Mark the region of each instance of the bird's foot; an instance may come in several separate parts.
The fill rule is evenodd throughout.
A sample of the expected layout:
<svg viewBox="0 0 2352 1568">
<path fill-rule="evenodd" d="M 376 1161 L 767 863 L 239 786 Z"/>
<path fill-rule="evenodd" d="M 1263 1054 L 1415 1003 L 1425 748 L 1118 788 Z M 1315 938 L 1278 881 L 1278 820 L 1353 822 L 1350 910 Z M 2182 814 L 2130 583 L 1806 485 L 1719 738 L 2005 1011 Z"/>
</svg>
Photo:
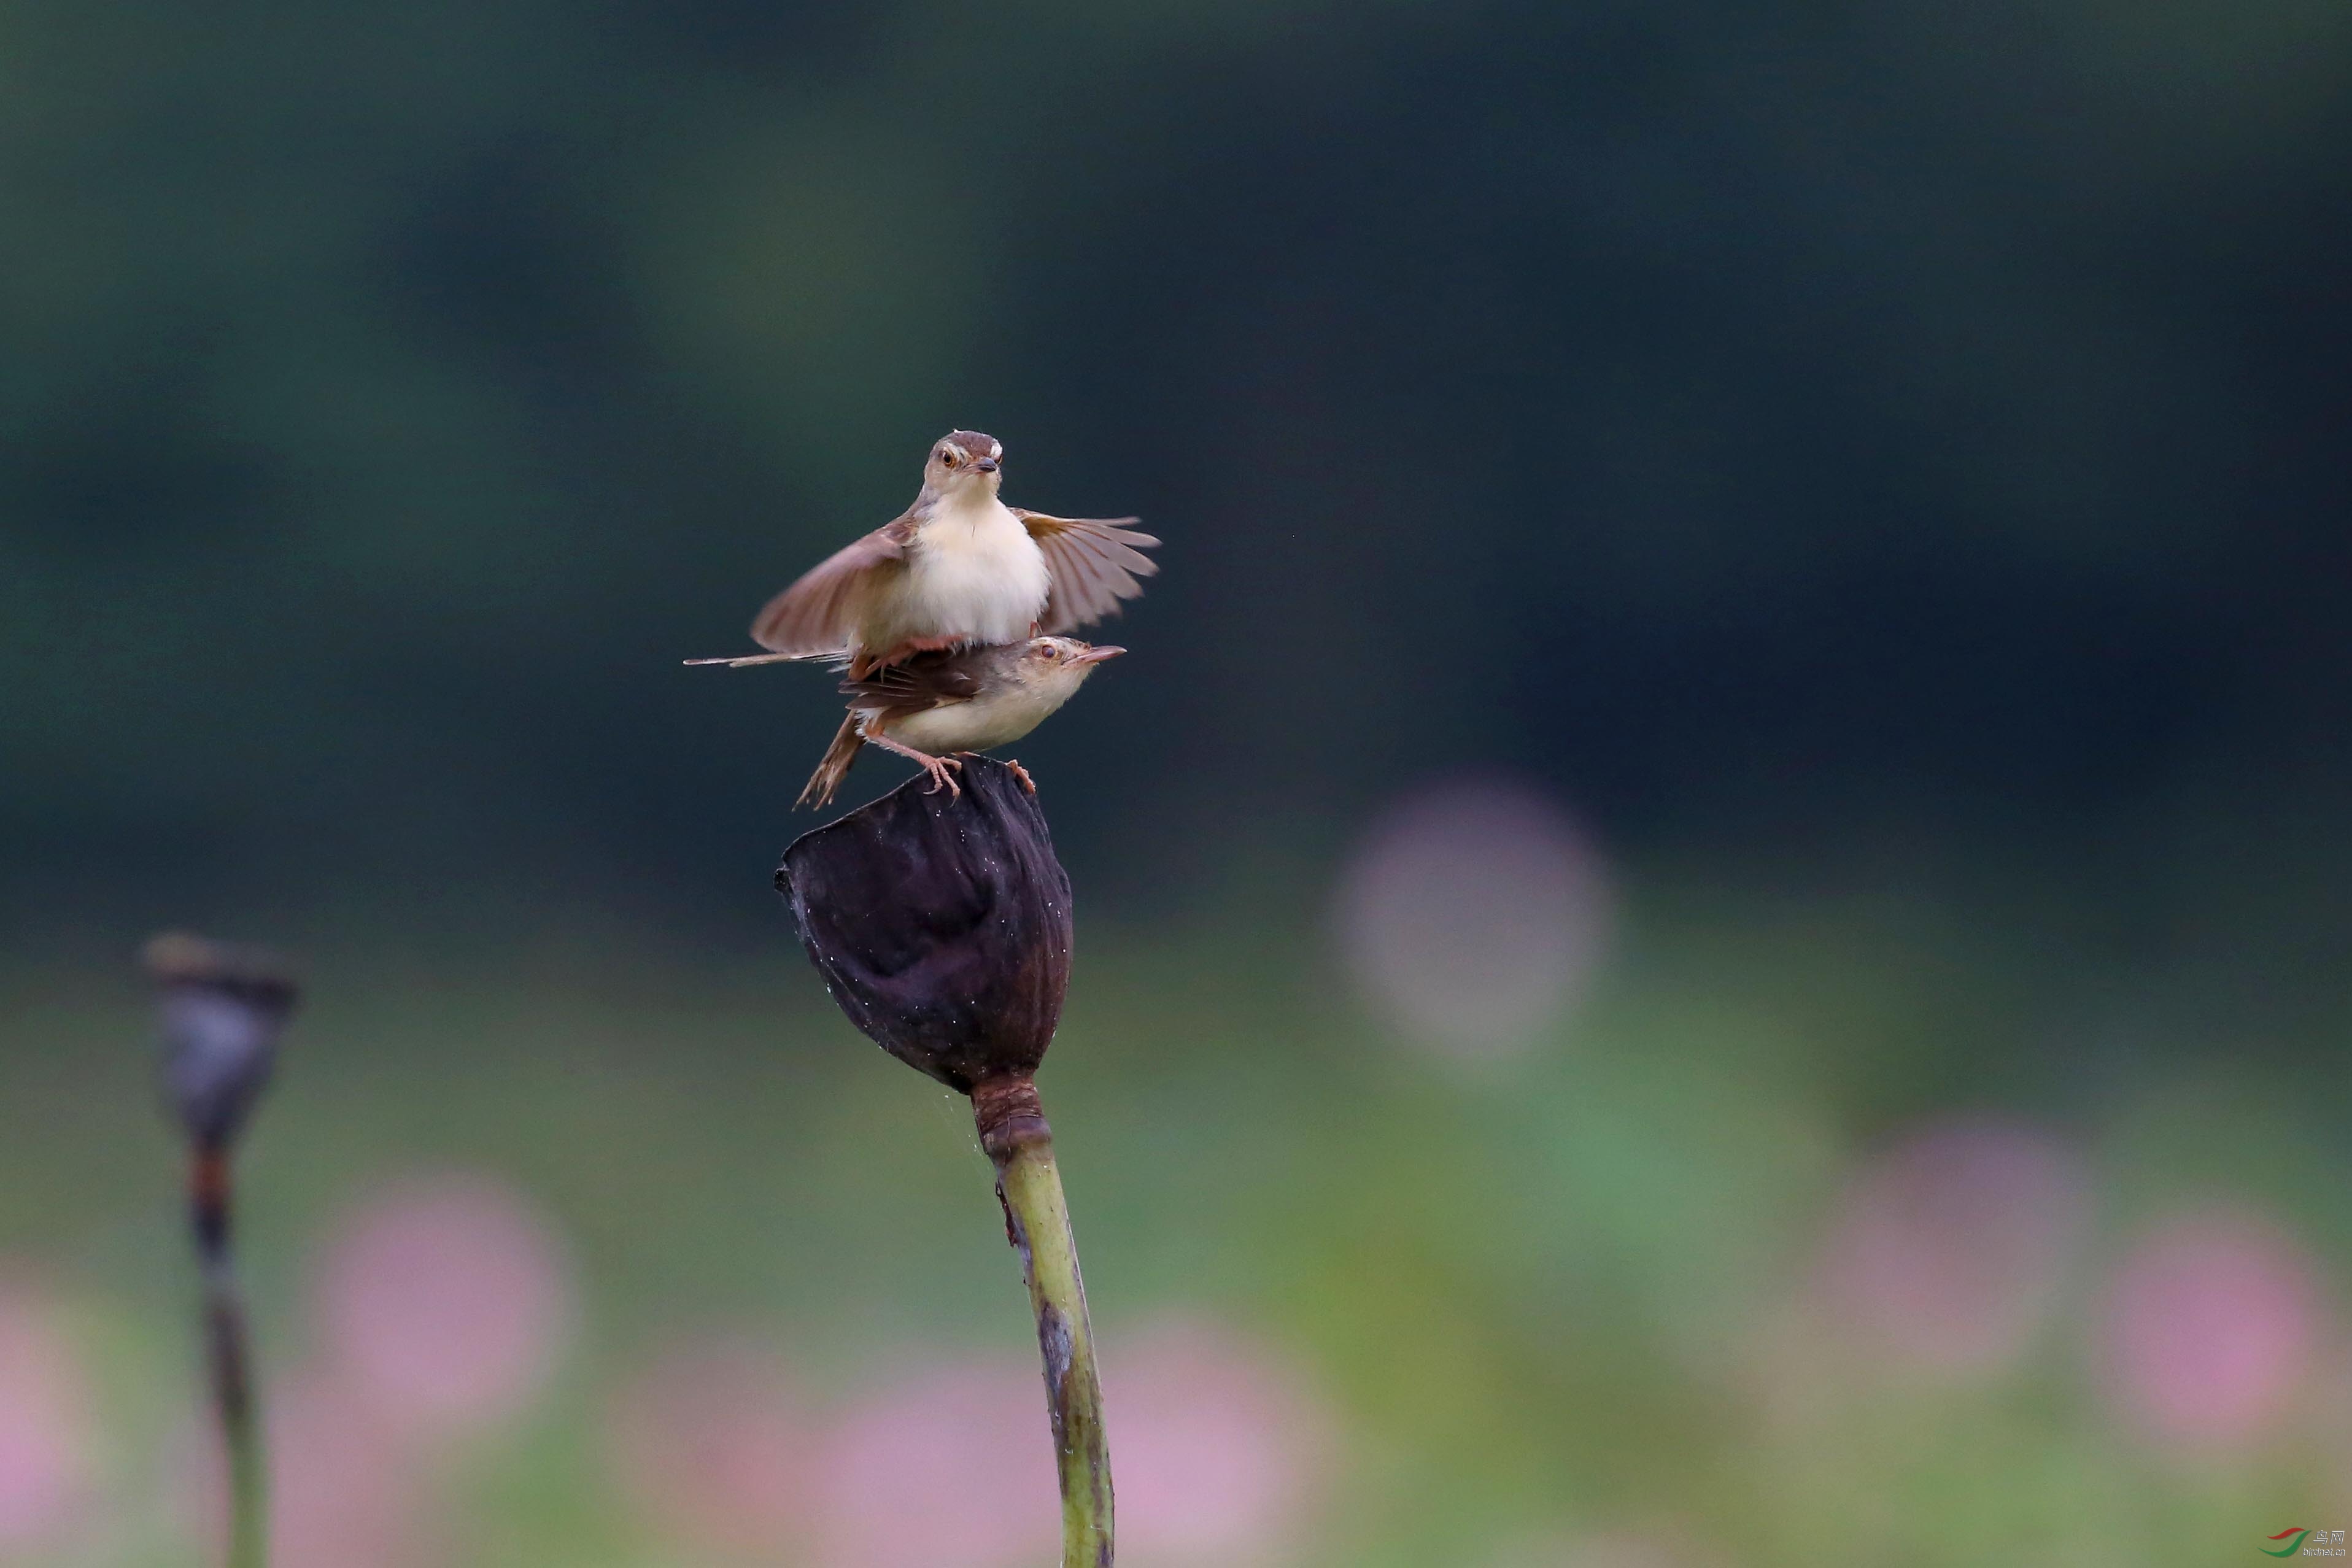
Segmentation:
<svg viewBox="0 0 2352 1568">
<path fill-rule="evenodd" d="M 963 766 L 960 758 L 951 756 L 941 758 L 935 757 L 923 758 L 923 767 L 934 782 L 926 794 L 936 794 L 943 785 L 950 792 L 951 800 L 960 798 L 961 787 L 949 769 L 960 771 Z"/>
<path fill-rule="evenodd" d="M 1006 765 L 1028 794 L 1034 797 L 1037 792 L 1034 780 L 1029 773 L 1016 759 L 1007 759 Z"/>
</svg>

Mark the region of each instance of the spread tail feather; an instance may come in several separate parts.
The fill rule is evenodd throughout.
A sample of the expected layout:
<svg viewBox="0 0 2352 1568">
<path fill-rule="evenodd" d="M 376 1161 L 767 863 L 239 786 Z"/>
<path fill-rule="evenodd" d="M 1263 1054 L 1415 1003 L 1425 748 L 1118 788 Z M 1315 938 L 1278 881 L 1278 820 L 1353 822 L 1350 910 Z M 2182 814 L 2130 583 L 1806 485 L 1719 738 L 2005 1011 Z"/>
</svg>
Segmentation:
<svg viewBox="0 0 2352 1568">
<path fill-rule="evenodd" d="M 865 742 L 859 727 L 859 715 L 854 710 L 845 716 L 834 739 L 795 803 L 822 809 L 831 802 L 849 771 Z"/>
</svg>

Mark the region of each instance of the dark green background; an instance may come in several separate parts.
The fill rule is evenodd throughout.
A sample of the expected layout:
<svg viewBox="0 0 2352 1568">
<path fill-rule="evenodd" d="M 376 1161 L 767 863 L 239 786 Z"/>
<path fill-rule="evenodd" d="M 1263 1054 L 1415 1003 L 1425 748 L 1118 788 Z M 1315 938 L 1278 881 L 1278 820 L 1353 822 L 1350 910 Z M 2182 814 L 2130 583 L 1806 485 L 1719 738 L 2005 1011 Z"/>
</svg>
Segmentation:
<svg viewBox="0 0 2352 1568">
<path fill-rule="evenodd" d="M 1190 6 L 955 9 L 722 5 L 11 7 L 0 371 L 5 881 L 15 913 L 128 923 L 210 902 L 250 918 L 320 899 L 446 896 L 448 877 L 495 875 L 637 916 L 720 923 L 712 890 L 766 859 L 825 725 L 818 677 L 683 673 L 677 658 L 740 648 L 750 611 L 824 550 L 897 514 L 930 437 L 962 423 L 1006 439 L 1012 497 L 1047 510 L 1139 513 L 1167 538 L 1165 576 L 1118 633 L 1139 651 L 1032 748 L 1051 761 L 1063 832 L 1143 912 L 1188 868 L 1367 800 L 1397 774 L 1494 758 L 1551 774 L 1613 840 L 1645 851 L 1836 842 L 1864 817 L 1938 831 L 1956 814 L 2054 849 L 2196 789 L 2199 809 L 2339 780 L 2351 317 L 2341 264 L 2352 220 L 2351 30 L 2335 6 L 2272 0 L 2252 6 Z"/>
<path fill-rule="evenodd" d="M 2021 1492 L 1987 1432 L 2012 1416 L 2067 1454 L 2109 1432 L 2072 1328 L 1939 1470 L 1853 1479 L 1885 1511 L 1847 1533 L 1833 1505 L 1737 1478 L 1754 1447 L 1705 1377 L 1639 1355 L 1657 1260 L 1706 1243 L 1635 1203 L 1618 1309 L 1582 1321 L 1505 1239 L 1454 1249 L 1489 1189 L 1439 1155 L 1401 1189 L 1391 1164 L 1423 1102 L 1495 1182 L 1576 1214 L 1603 1200 L 1592 1180 L 1511 1161 L 1590 1124 L 1673 1125 L 1685 1083 L 1768 1085 L 1845 1153 L 1958 1109 L 2039 1117 L 2094 1154 L 2115 1235 L 2180 1184 L 2279 1213 L 2325 1258 L 2343 1257 L 2352 626 L 2352 14 L 2328 0 L 1839 5 L 735 5 L 20 3 L 0 6 L 0 887 L 7 939 L 0 1251 L 48 1260 L 173 1344 L 176 1275 L 89 1259 L 91 1229 L 168 1202 L 169 1169 L 139 1082 L 128 952 L 166 923 L 276 939 L 321 977 L 270 1124 L 282 1181 L 324 1201 L 414 1157 L 507 1168 L 572 1220 L 698 1242 L 596 1257 L 593 1298 L 640 1322 L 765 1232 L 673 1228 L 718 1186 L 588 1196 L 534 1084 L 572 1082 L 577 1114 L 647 1170 L 704 1146 L 691 1127 L 632 1128 L 633 1075 L 679 1072 L 683 1105 L 771 1095 L 726 1146 L 781 1208 L 803 1180 L 856 1213 L 855 1160 L 798 1167 L 791 1127 L 847 1112 L 815 1087 L 849 1076 L 872 1105 L 930 1095 L 824 1014 L 766 884 L 835 708 L 811 671 L 684 671 L 681 657 L 734 652 L 766 595 L 911 497 L 926 442 L 959 424 L 1004 440 L 1010 500 L 1070 515 L 1141 514 L 1165 570 L 1110 635 L 1135 649 L 1017 753 L 1041 778 L 1082 907 L 1077 1018 L 1062 1053 L 1074 1202 L 1110 1313 L 1204 1289 L 1278 1331 L 1415 1480 L 1360 1497 L 1332 1562 L 1462 1563 L 1548 1521 L 1697 1510 L 1735 1562 L 2072 1562 L 2208 1560 L 2352 1493 L 2342 1460 L 2247 1467 L 2204 1492 L 2135 1458 L 2025 1509 L 1997 1552 L 1948 1523 Z M 1626 913 L 1603 997 L 1511 1091 L 1465 1089 L 1401 1050 L 1349 996 L 1321 936 L 1333 871 L 1371 812 L 1408 786 L 1470 766 L 1510 768 L 1574 810 L 1612 858 Z M 925 1279 L 1019 1337 L 970 1162 L 941 1178 L 962 1247 Z M 1481 1385 L 1427 1343 L 1430 1299 L 1386 1247 L 1414 1254 L 1483 1324 Z M 567 1071 L 566 1010 L 628 1017 L 607 1102 Z M 1249 1152 L 1268 1185 L 1192 1211 L 1190 1146 Z M 1277 1261 L 1338 1214 L 1360 1217 L 1364 1245 L 1294 1292 Z M 1727 1175 L 1720 1202 L 1780 1205 L 1794 1257 L 1822 1184 Z M 1589 1330 L 1591 1354 L 1515 1400 L 1540 1348 Z M 1286 1146 L 1328 1120 L 1312 1196 L 1285 1186 Z M 1422 1367 L 1446 1419 L 1379 1394 L 1394 1366 Z M 824 1291 L 773 1303 L 801 1327 L 858 1314 Z M 875 1151 L 963 1135 L 920 1113 Z M 1387 1225 L 1360 1218 L 1402 1189 L 1429 1208 Z M 281 1211 L 279 1280 L 309 1231 Z M 853 799 L 899 776 L 869 759 Z"/>
</svg>

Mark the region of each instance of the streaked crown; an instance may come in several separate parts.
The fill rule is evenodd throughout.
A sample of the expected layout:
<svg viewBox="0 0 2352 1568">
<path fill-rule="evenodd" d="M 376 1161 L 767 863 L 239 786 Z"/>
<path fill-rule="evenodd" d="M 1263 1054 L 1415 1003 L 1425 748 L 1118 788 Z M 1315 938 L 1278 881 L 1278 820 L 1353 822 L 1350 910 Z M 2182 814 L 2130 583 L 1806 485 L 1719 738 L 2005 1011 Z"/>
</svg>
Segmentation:
<svg viewBox="0 0 2352 1568">
<path fill-rule="evenodd" d="M 935 444 L 926 467 L 926 484 L 931 485 L 986 478 L 992 486 L 1000 469 L 1003 444 L 986 434 L 955 430 Z"/>
</svg>

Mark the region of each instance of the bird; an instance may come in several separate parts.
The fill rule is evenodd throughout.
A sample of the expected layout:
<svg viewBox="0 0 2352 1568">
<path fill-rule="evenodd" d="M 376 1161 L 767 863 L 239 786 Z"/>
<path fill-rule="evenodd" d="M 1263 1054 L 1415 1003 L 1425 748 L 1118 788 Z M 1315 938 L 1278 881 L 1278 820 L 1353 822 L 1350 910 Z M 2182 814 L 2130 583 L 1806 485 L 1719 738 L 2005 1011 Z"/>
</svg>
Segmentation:
<svg viewBox="0 0 2352 1568">
<path fill-rule="evenodd" d="M 1017 643 L 1036 635 L 1062 633 L 1099 620 L 1141 592 L 1138 579 L 1156 573 L 1158 565 L 1139 552 L 1160 541 L 1130 527 L 1138 518 L 1068 518 L 1008 507 L 999 498 L 1003 447 L 991 435 L 960 429 L 936 442 L 926 459 L 919 495 L 900 517 L 828 557 L 766 604 L 752 622 L 751 636 L 768 653 L 686 662 L 732 666 L 819 659 L 845 664 L 854 680 L 922 653 Z"/>
<path fill-rule="evenodd" d="M 933 780 L 929 794 L 946 787 L 954 799 L 961 790 L 951 771 L 962 766 L 954 753 L 975 753 L 1018 740 L 1067 702 L 1097 664 L 1127 652 L 1118 645 L 1094 645 L 1064 636 L 1041 636 L 1001 644 L 922 653 L 841 684 L 850 710 L 795 804 L 822 808 L 831 801 L 866 742 L 920 764 Z M 1016 760 L 1009 766 L 1026 789 L 1034 794 L 1034 782 Z"/>
</svg>

